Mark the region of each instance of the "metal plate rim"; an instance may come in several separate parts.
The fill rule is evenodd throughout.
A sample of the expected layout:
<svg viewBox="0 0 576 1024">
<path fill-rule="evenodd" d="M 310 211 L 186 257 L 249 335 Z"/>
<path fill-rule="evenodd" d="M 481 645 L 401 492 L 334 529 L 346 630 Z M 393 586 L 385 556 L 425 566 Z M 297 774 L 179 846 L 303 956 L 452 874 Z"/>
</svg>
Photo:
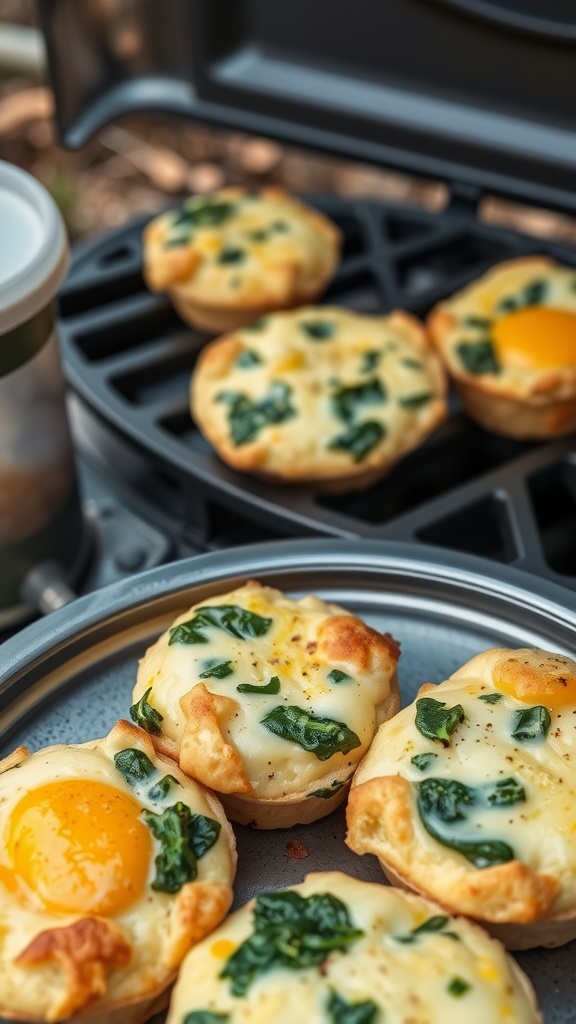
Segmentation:
<svg viewBox="0 0 576 1024">
<path fill-rule="evenodd" d="M 25 628 L 1 646 L 0 687 L 0 707 L 3 691 L 12 677 L 85 630 L 117 614 L 141 607 L 143 611 L 158 598 L 167 596 L 195 585 L 240 577 L 248 578 L 276 572 L 328 572 L 332 570 L 383 573 L 398 579 L 415 579 L 474 597 L 498 601 L 518 614 L 534 615 L 569 631 L 576 630 L 576 606 L 573 593 L 566 588 L 508 566 L 497 565 L 480 558 L 429 546 L 390 541 L 323 539 L 312 538 L 268 542 L 199 555 L 140 573 L 83 597 Z"/>
</svg>

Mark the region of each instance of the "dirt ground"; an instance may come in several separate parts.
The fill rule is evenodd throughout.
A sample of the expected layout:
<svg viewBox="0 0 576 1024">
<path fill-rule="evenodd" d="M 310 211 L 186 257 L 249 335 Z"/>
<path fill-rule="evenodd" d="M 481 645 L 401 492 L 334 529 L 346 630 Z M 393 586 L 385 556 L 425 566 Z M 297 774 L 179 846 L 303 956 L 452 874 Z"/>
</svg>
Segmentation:
<svg viewBox="0 0 576 1024">
<path fill-rule="evenodd" d="M 440 209 L 450 198 L 444 185 L 358 163 L 307 152 L 266 139 L 212 129 L 192 123 L 145 116 L 134 117 L 105 128 L 78 152 L 67 152 L 58 142 L 53 122 L 54 102 L 50 88 L 41 73 L 24 74 L 5 59 L 0 65 L 0 157 L 24 167 L 45 184 L 62 209 L 73 241 L 117 227 L 140 212 L 152 212 L 193 192 L 207 192 L 231 182 L 255 188 L 274 182 L 300 193 L 334 193 L 346 196 L 373 196 L 397 203 Z M 548 211 L 525 208 L 486 196 L 479 211 L 483 219 L 508 225 L 541 237 L 553 237 L 576 246 L 576 220 Z M 0 37 L 3 24 L 37 25 L 35 0 L 0 0 Z"/>
</svg>

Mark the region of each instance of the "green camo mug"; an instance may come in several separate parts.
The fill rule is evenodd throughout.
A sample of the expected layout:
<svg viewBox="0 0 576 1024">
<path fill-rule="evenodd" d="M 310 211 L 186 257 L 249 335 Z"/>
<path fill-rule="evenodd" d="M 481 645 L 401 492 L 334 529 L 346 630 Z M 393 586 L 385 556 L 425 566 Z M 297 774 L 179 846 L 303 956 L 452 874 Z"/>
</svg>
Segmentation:
<svg viewBox="0 0 576 1024">
<path fill-rule="evenodd" d="M 85 536 L 65 403 L 65 391 L 55 330 L 54 297 L 66 273 L 69 257 L 67 240 L 60 213 L 47 191 L 27 173 L 0 160 L 0 630 L 24 620 L 31 612 L 21 597 L 22 584 L 29 572 L 40 563 L 54 560 L 60 564 L 64 575 L 72 580 L 83 558 Z"/>
</svg>

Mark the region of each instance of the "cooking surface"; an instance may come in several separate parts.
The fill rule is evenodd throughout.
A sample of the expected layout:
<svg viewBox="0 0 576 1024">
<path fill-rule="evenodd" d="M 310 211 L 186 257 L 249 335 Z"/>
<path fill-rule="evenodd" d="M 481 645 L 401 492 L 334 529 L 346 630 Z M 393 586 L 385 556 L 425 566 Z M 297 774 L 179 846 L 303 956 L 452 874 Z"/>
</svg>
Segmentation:
<svg viewBox="0 0 576 1024">
<path fill-rule="evenodd" d="M 33 626 L 5 645 L 0 687 L 0 754 L 23 742 L 34 749 L 50 743 L 84 741 L 106 732 L 118 717 L 127 715 L 139 655 L 180 610 L 251 575 L 286 589 L 295 596 L 311 591 L 349 607 L 377 628 L 390 631 L 402 642 L 400 677 L 403 704 L 410 702 L 423 681 L 439 682 L 476 653 L 490 646 L 538 645 L 573 653 L 576 646 L 576 615 L 568 593 L 540 581 L 532 587 L 526 575 L 502 569 L 492 581 L 482 573 L 483 563 L 452 556 L 453 568 L 442 567 L 442 557 L 430 549 L 347 543 L 340 541 L 310 541 L 232 550 L 162 568 L 95 594 Z M 340 868 L 367 880 L 383 880 L 374 857 L 357 858 L 343 845 L 344 817 L 341 810 L 319 823 L 278 832 L 260 833 L 236 826 L 240 858 L 236 890 L 238 906 L 262 889 L 296 883 L 309 871 Z M 573 1024 L 576 1001 L 576 979 L 573 969 L 573 944 L 556 951 L 536 950 L 518 955 L 518 960 L 531 977 L 544 1009 L 546 1024 Z M 307 855 L 298 860 L 301 848 L 288 845 L 297 840 Z M 5 682 L 11 678 L 15 682 L 10 693 Z"/>
<path fill-rule="evenodd" d="M 148 293 L 141 274 L 141 222 L 101 238 L 77 255 L 60 302 L 60 331 L 66 374 L 75 394 L 75 428 L 82 450 L 156 522 L 165 524 L 175 539 L 205 547 L 262 539 L 316 533 L 347 537 L 414 539 L 516 565 L 566 585 L 576 586 L 576 467 L 570 439 L 550 444 L 517 442 L 488 433 L 465 419 L 454 399 L 451 417 L 425 444 L 400 462 L 383 480 L 367 490 L 346 495 L 319 495 L 310 487 L 274 487 L 233 471 L 219 460 L 193 423 L 188 408 L 188 383 L 199 348 L 208 338 L 181 323 L 167 299 Z M 315 204 L 336 221 L 345 235 L 343 262 L 323 301 L 374 314 L 402 306 L 419 316 L 499 260 L 539 251 L 570 265 L 576 263 L 575 251 L 479 223 L 472 207 L 457 203 L 439 215 L 375 202 L 322 197 Z"/>
</svg>

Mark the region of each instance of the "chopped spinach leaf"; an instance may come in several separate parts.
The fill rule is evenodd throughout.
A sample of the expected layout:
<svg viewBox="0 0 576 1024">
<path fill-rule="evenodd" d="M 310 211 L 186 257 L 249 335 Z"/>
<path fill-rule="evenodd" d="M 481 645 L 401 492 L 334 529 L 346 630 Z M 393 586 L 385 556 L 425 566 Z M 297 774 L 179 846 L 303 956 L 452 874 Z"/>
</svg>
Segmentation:
<svg viewBox="0 0 576 1024">
<path fill-rule="evenodd" d="M 455 940 L 459 941 L 458 936 L 452 931 L 445 930 L 450 920 L 448 916 L 440 915 L 436 915 L 429 918 L 406 935 L 396 937 L 396 940 L 404 944 L 413 944 L 422 934 L 438 933 Z"/>
<path fill-rule="evenodd" d="M 527 307 L 541 304 L 545 298 L 548 287 L 547 281 L 542 279 L 538 279 L 529 283 L 518 293 L 514 296 L 507 296 L 500 301 L 497 306 L 497 311 L 502 314 L 512 313 Z"/>
<path fill-rule="evenodd" d="M 299 324 L 301 330 L 309 339 L 317 341 L 323 341 L 332 338 L 336 330 L 336 326 L 333 322 L 321 320 L 315 321 L 304 321 Z"/>
<path fill-rule="evenodd" d="M 114 762 L 117 769 L 131 787 L 135 787 L 140 783 L 146 781 L 157 770 L 146 754 L 139 750 L 134 748 L 128 748 L 117 752 L 114 756 Z"/>
<path fill-rule="evenodd" d="M 350 681 L 352 677 L 344 671 L 337 669 L 333 669 L 328 673 L 327 677 L 330 682 L 337 684 L 344 682 Z"/>
<path fill-rule="evenodd" d="M 219 264 L 234 265 L 243 262 L 246 256 L 246 251 L 238 247 L 224 247 L 218 255 L 217 261 Z"/>
<path fill-rule="evenodd" d="M 398 401 L 401 406 L 405 408 L 418 408 L 427 403 L 432 399 L 432 394 L 428 392 L 426 393 L 422 392 L 422 393 L 415 394 L 399 397 Z"/>
<path fill-rule="evenodd" d="M 230 675 L 234 672 L 231 661 L 218 662 L 217 659 L 212 659 L 207 665 L 206 669 L 198 675 L 200 679 L 206 679 L 210 678 L 223 679 Z"/>
<path fill-rule="evenodd" d="M 292 388 L 283 382 L 272 383 L 267 395 L 259 401 L 254 401 L 246 395 L 236 392 L 221 392 L 216 400 L 228 404 L 228 418 L 232 439 L 237 447 L 251 442 L 264 427 L 284 422 L 296 416 L 296 410 L 291 403 Z"/>
<path fill-rule="evenodd" d="M 149 790 L 147 795 L 149 799 L 155 801 L 164 799 L 168 794 L 172 787 L 172 784 L 176 785 L 180 785 L 179 781 L 172 775 L 165 776 Z"/>
<path fill-rule="evenodd" d="M 294 742 L 311 752 L 320 760 L 327 760 L 339 752 L 346 754 L 361 745 L 359 737 L 343 723 L 332 719 L 317 717 L 296 706 L 287 706 L 281 705 L 269 712 L 261 722 L 268 730 L 283 739 Z"/>
<path fill-rule="evenodd" d="M 386 393 L 379 379 L 374 378 L 366 382 L 358 385 L 338 388 L 331 396 L 332 407 L 335 415 L 346 423 L 351 423 L 355 418 L 359 407 L 365 405 L 380 405 L 386 400 Z"/>
<path fill-rule="evenodd" d="M 269 236 L 268 231 L 264 229 L 259 229 L 248 232 L 248 236 L 250 240 L 258 243 L 266 241 Z"/>
<path fill-rule="evenodd" d="M 458 999 L 471 989 L 470 983 L 461 978 L 456 976 L 448 983 L 447 988 L 448 993 Z"/>
<path fill-rule="evenodd" d="M 269 694 L 278 694 L 280 691 L 280 681 L 278 676 L 273 676 L 268 683 L 260 686 L 252 684 L 246 683 L 239 684 L 236 689 L 242 693 Z"/>
<path fill-rule="evenodd" d="M 424 364 L 420 361 L 409 357 L 405 357 L 400 360 L 400 364 L 408 368 L 417 370 L 424 368 Z"/>
<path fill-rule="evenodd" d="M 222 1024 L 230 1019 L 230 1015 L 226 1013 L 220 1013 L 207 1010 L 199 1010 L 190 1012 L 186 1015 L 183 1021 L 183 1024 Z"/>
<path fill-rule="evenodd" d="M 525 286 L 522 295 L 524 306 L 540 305 L 545 297 L 548 287 L 547 281 L 542 279 L 531 282 Z"/>
<path fill-rule="evenodd" d="M 130 707 L 130 715 L 133 721 L 151 735 L 158 735 L 162 732 L 161 723 L 164 717 L 148 702 L 148 698 L 152 690 L 152 687 L 148 688 L 139 701 Z"/>
<path fill-rule="evenodd" d="M 144 820 L 162 847 L 160 854 L 155 858 L 156 876 L 152 884 L 152 890 L 171 893 L 179 892 L 184 884 L 195 879 L 197 875 L 197 860 L 205 854 L 218 839 L 221 829 L 221 824 L 205 816 L 192 813 L 189 807 L 179 801 L 159 814 L 145 809 L 142 813 Z"/>
<path fill-rule="evenodd" d="M 514 713 L 513 723 L 512 738 L 522 742 L 534 740 L 545 739 L 550 728 L 551 724 L 551 718 L 546 706 L 535 706 L 530 708 L 519 710 Z"/>
<path fill-rule="evenodd" d="M 438 755 L 432 752 L 427 752 L 415 755 L 411 759 L 411 763 L 422 772 L 427 770 Z"/>
<path fill-rule="evenodd" d="M 451 825 L 466 820 L 465 809 L 477 803 L 477 794 L 475 790 L 455 780 L 436 778 L 429 778 L 418 784 L 417 804 L 422 824 L 430 836 L 443 845 L 461 854 L 477 868 L 483 868 L 507 862 L 514 859 L 514 852 L 508 844 L 498 840 L 478 840 L 474 841 L 461 839 L 455 835 L 447 835 L 441 824 Z"/>
<path fill-rule="evenodd" d="M 341 996 L 337 993 L 333 991 L 328 1006 L 328 1011 L 330 1015 L 332 1024 L 375 1024 L 376 1018 L 379 1012 L 379 1007 L 372 1000 L 368 1000 L 354 1003 L 349 1003 Z"/>
<path fill-rule="evenodd" d="M 498 313 L 504 314 L 513 312 L 520 308 L 522 304 L 519 299 L 512 297 L 505 297 L 498 302 L 496 309 Z"/>
<path fill-rule="evenodd" d="M 503 695 L 499 693 L 494 692 L 492 693 L 478 695 L 478 699 L 488 704 L 493 704 L 497 703 L 501 700 Z"/>
<path fill-rule="evenodd" d="M 290 228 L 287 222 L 282 220 L 276 220 L 272 222 L 271 227 L 272 230 L 278 233 L 286 233 L 290 231 Z"/>
<path fill-rule="evenodd" d="M 501 369 L 492 342 L 488 339 L 476 342 L 461 342 L 456 347 L 456 351 L 463 365 L 470 374 L 499 373 Z"/>
<path fill-rule="evenodd" d="M 329 788 L 318 789 L 305 795 L 308 797 L 316 797 L 324 799 L 329 799 L 341 790 L 347 783 L 344 781 L 334 781 Z"/>
<path fill-rule="evenodd" d="M 235 605 L 221 605 L 217 606 L 203 606 L 197 610 L 192 619 L 171 629 L 169 643 L 198 644 L 208 643 L 209 639 L 204 632 L 208 629 L 217 628 L 238 639 L 249 639 L 259 637 L 267 633 L 272 623 L 272 619 L 261 616 Z"/>
<path fill-rule="evenodd" d="M 244 327 L 242 331 L 257 332 L 264 330 L 268 323 L 268 317 L 262 317 L 253 323 Z"/>
<path fill-rule="evenodd" d="M 444 703 L 428 697 L 416 700 L 416 708 L 415 725 L 419 732 L 427 738 L 441 742 L 445 747 L 450 745 L 451 737 L 458 725 L 465 721 L 466 716 L 462 705 L 458 704 L 450 708 Z"/>
<path fill-rule="evenodd" d="M 185 204 L 182 210 L 173 221 L 174 226 L 185 224 L 197 227 L 211 227 L 220 225 L 231 216 L 234 210 L 234 204 L 227 202 L 216 202 L 210 199 L 196 198 Z"/>
<path fill-rule="evenodd" d="M 302 969 L 320 965 L 332 950 L 347 948 L 365 934 L 352 925 L 346 905 L 330 893 L 315 894 L 305 898 L 293 891 L 287 890 L 257 895 L 254 916 L 254 931 L 227 960 L 219 977 L 230 979 L 232 995 L 244 996 L 254 980 L 273 968 Z"/>
<path fill-rule="evenodd" d="M 369 351 L 363 354 L 360 369 L 360 373 L 368 373 L 374 370 L 378 365 L 383 354 L 381 351 L 373 350 L 374 351 Z"/>
<path fill-rule="evenodd" d="M 190 233 L 185 235 L 176 235 L 166 238 L 162 248 L 167 249 L 184 246 L 188 245 L 193 237 Z"/>
<path fill-rule="evenodd" d="M 493 786 L 486 787 L 485 798 L 488 804 L 493 807 L 509 806 L 521 802 L 525 802 L 526 796 L 523 786 L 512 777 L 510 777 L 499 781 Z"/>
<path fill-rule="evenodd" d="M 491 324 L 491 320 L 489 318 L 485 318 L 476 316 L 467 316 L 464 321 L 464 325 L 469 327 L 482 329 L 486 330 L 490 328 Z"/>
<path fill-rule="evenodd" d="M 244 349 L 235 360 L 235 366 L 242 369 L 249 369 L 262 363 L 261 357 L 255 352 L 249 349 Z"/>
<path fill-rule="evenodd" d="M 354 463 L 360 463 L 366 456 L 380 441 L 385 436 L 386 430 L 382 424 L 375 421 L 366 421 L 359 424 L 350 426 L 348 430 L 335 438 L 329 443 L 328 448 L 334 450 L 342 450 L 350 452 Z"/>
</svg>

